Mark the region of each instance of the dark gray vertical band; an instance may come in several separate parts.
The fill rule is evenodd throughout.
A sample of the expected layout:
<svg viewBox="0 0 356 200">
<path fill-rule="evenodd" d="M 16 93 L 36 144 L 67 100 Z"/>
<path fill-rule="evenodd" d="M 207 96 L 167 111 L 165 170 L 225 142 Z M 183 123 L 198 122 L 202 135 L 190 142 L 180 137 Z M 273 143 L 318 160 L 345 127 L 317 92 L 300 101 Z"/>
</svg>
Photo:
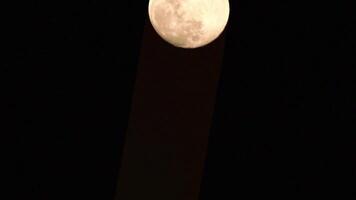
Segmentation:
<svg viewBox="0 0 356 200">
<path fill-rule="evenodd" d="M 201 180 L 208 142 L 208 137 L 213 113 L 217 87 L 222 62 L 224 42 L 223 35 L 215 41 L 207 46 L 191 50 L 176 48 L 163 41 L 154 31 L 148 19 L 145 29 L 137 75 L 128 130 L 123 155 L 122 165 L 119 178 L 116 200 L 141 200 L 145 199 L 164 200 L 198 200 Z"/>
</svg>

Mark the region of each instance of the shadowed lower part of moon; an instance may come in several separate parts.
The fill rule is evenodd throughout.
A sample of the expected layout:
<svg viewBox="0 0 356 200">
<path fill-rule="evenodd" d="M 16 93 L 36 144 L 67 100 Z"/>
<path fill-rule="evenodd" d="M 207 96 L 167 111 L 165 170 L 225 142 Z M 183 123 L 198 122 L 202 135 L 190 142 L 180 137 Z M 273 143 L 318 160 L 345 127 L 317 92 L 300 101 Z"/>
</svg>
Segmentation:
<svg viewBox="0 0 356 200">
<path fill-rule="evenodd" d="M 166 4 L 158 4 L 153 10 L 153 19 L 158 29 L 160 29 L 160 34 L 164 39 L 168 40 L 173 43 L 173 45 L 187 48 L 191 46 L 200 42 L 203 38 L 203 24 L 201 20 L 200 21 L 188 16 L 186 12 L 182 9 L 182 5 L 178 1 L 174 0 L 166 0 Z"/>
</svg>

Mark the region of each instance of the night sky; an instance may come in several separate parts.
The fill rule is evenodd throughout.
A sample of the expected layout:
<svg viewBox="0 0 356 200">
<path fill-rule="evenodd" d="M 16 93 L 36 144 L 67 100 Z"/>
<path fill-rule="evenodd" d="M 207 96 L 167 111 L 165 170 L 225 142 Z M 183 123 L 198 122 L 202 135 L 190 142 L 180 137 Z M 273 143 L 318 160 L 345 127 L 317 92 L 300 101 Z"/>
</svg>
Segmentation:
<svg viewBox="0 0 356 200">
<path fill-rule="evenodd" d="M 130 195 L 117 199 L 121 192 L 127 194 L 147 194 L 139 199 L 163 199 L 171 194 L 173 200 L 244 199 L 279 197 L 304 199 L 308 197 L 337 197 L 342 200 L 356 196 L 355 77 L 355 4 L 352 0 L 316 3 L 305 1 L 230 0 L 230 16 L 228 25 L 220 38 L 209 45 L 195 50 L 178 49 L 161 40 L 149 24 L 147 9 L 148 1 L 40 1 L 14 6 L 3 26 L 6 52 L 2 62 L 1 81 L 4 88 L 0 98 L 5 99 L 5 133 L 16 136 L 15 144 L 9 153 L 15 159 L 16 171 L 14 199 L 55 200 L 107 199 L 137 200 Z M 125 176 L 124 171 L 132 168 L 125 167 L 124 147 L 146 152 L 144 148 L 133 148 L 127 144 L 146 145 L 153 144 L 156 148 L 155 152 L 168 152 L 161 163 L 171 163 L 171 168 L 162 169 L 163 176 L 155 180 L 145 172 L 140 176 Z M 149 188 L 161 184 L 176 185 L 174 190 L 162 189 L 162 197 Z M 176 177 L 189 177 L 176 182 L 173 178 L 175 170 L 181 172 L 181 166 L 188 168 Z M 128 181 L 131 188 L 117 189 L 119 181 Z M 201 166 L 198 176 L 190 166 Z M 187 193 L 179 194 L 179 187 L 187 187 Z M 160 137 L 167 130 L 172 137 Z M 141 166 L 133 169 L 139 171 L 148 167 Z M 141 191 L 146 183 L 149 191 Z M 153 156 L 153 162 L 162 158 Z M 144 137 L 134 139 L 143 132 Z M 151 166 L 161 166 L 158 161 Z M 160 174 L 160 169 L 156 169 L 155 174 Z"/>
</svg>

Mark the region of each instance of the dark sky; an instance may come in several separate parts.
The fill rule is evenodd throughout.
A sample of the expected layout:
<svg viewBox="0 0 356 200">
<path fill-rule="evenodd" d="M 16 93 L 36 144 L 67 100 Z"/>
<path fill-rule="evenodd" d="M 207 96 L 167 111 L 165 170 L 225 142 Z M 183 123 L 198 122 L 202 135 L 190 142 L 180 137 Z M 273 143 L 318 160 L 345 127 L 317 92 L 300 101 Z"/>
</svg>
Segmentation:
<svg viewBox="0 0 356 200">
<path fill-rule="evenodd" d="M 222 55 L 222 64 L 216 69 L 219 73 L 213 109 L 213 121 L 210 125 L 207 158 L 201 182 L 200 199 L 232 199 L 243 198 L 284 196 L 287 200 L 293 197 L 355 196 L 356 145 L 355 130 L 355 7 L 353 0 L 346 1 L 314 3 L 310 1 L 296 1 L 230 0 L 231 16 L 223 38 L 210 46 L 199 50 L 209 59 L 215 60 Z M 116 191 L 126 131 L 128 127 L 135 81 L 139 72 L 141 45 L 153 41 L 144 41 L 145 23 L 147 19 L 147 1 L 43 1 L 14 5 L 3 28 L 6 36 L 5 54 L 1 73 L 4 90 L 2 97 L 5 101 L 6 124 L 11 130 L 6 132 L 17 137 L 14 154 L 17 173 L 15 199 L 55 200 L 88 199 L 112 200 Z M 172 55 L 172 51 L 161 51 L 159 55 L 165 58 Z M 224 44 L 221 54 L 215 53 L 219 43 Z M 203 74 L 196 74 L 197 80 L 205 80 Z M 196 59 L 191 63 L 199 63 Z"/>
</svg>

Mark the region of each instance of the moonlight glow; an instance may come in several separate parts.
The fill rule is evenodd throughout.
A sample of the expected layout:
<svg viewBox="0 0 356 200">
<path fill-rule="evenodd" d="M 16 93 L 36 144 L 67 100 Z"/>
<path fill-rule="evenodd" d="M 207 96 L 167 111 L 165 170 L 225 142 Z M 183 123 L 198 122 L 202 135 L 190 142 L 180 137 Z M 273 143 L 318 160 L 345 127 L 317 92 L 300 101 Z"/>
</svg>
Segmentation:
<svg viewBox="0 0 356 200">
<path fill-rule="evenodd" d="M 149 5 L 149 15 L 151 23 L 156 31 L 164 40 L 177 47 L 188 48 L 197 48 L 208 44 L 215 40 L 223 31 L 227 23 L 229 15 L 229 0 L 150 0 Z"/>
</svg>

